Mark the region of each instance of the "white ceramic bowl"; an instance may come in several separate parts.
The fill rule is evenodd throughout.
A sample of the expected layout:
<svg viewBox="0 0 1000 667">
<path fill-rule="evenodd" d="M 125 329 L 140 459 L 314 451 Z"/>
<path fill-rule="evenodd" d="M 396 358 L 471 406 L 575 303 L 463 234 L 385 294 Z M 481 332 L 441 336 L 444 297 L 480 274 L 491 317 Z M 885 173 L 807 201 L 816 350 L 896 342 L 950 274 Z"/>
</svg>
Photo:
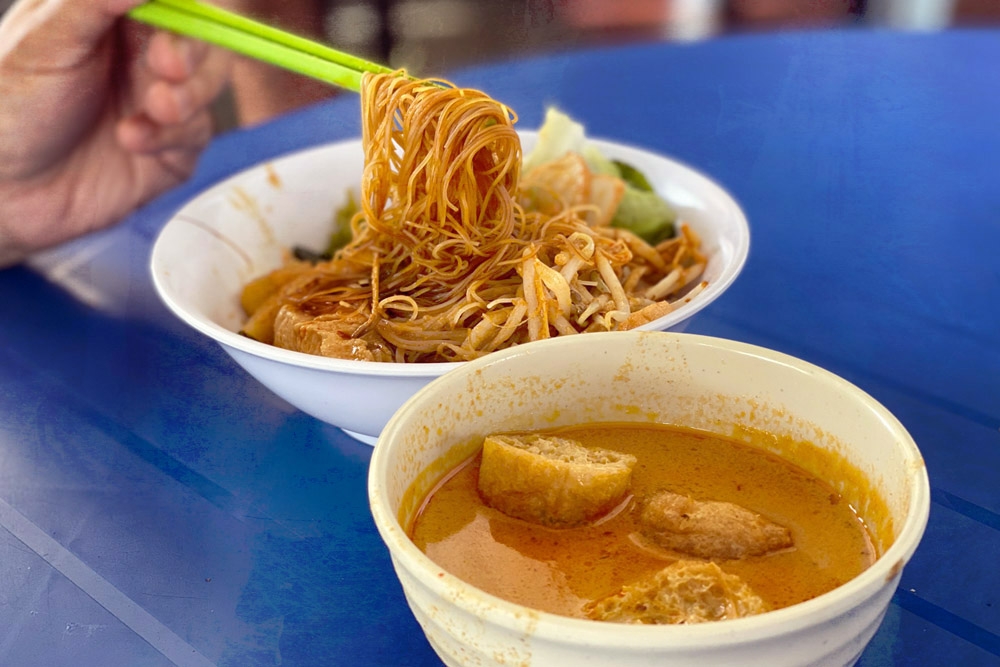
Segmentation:
<svg viewBox="0 0 1000 667">
<path fill-rule="evenodd" d="M 682 333 L 626 332 L 569 337 L 524 345 L 471 362 L 428 385 L 407 402 L 386 426 L 375 448 L 369 474 L 369 497 L 375 522 L 388 548 L 409 604 L 435 650 L 448 665 L 521 665 L 542 666 L 579 665 L 617 667 L 757 665 L 769 667 L 851 665 L 877 630 L 906 563 L 922 537 L 929 513 L 929 486 L 924 463 L 915 444 L 900 423 L 869 395 L 837 376 L 787 355 L 740 343 Z M 451 458 L 468 455 L 468 443 L 494 430 L 546 428 L 594 421 L 648 421 L 684 425 L 732 436 L 734 424 L 748 426 L 810 442 L 835 451 L 860 471 L 887 506 L 892 528 L 850 487 L 828 479 L 852 501 L 865 519 L 883 527 L 891 542 L 874 564 L 855 579 L 812 600 L 761 615 L 736 620 L 685 626 L 641 626 L 574 619 L 531 610 L 484 593 L 441 569 L 413 545 L 403 530 L 433 479 L 422 473 L 451 450 Z"/>
<path fill-rule="evenodd" d="M 154 284 L 162 300 L 183 321 L 216 341 L 250 374 L 281 397 L 308 414 L 339 427 L 367 442 L 373 442 L 391 415 L 413 392 L 460 363 L 403 365 L 332 359 L 281 349 L 238 335 L 245 318 L 238 301 L 243 286 L 250 280 L 280 266 L 286 249 L 298 245 L 319 249 L 324 247 L 332 230 L 334 211 L 346 201 L 348 189 L 359 190 L 363 159 L 360 140 L 350 140 L 300 152 L 248 169 L 204 192 L 182 208 L 163 228 L 153 248 L 151 266 Z M 674 161 L 636 148 L 594 140 L 607 156 L 627 161 L 644 171 L 650 181 L 701 237 L 709 259 L 704 276 L 710 285 L 689 303 L 641 329 L 674 329 L 725 292 L 743 267 L 749 248 L 749 232 L 744 214 L 731 197 L 710 179 Z M 537 135 L 522 132 L 524 148 L 532 146 Z"/>
</svg>

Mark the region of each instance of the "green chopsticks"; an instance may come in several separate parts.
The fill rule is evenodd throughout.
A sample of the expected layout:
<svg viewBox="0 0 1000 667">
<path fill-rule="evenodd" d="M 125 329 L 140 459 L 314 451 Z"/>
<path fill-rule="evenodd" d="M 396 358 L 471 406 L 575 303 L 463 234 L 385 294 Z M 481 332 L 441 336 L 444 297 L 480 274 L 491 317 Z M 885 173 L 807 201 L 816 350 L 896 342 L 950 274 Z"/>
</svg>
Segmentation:
<svg viewBox="0 0 1000 667">
<path fill-rule="evenodd" d="M 387 73 L 395 70 L 337 50 L 314 41 L 264 24 L 232 12 L 195 0 L 151 0 L 129 11 L 130 18 L 166 30 L 205 41 L 276 66 L 354 91 L 359 93 L 362 75 L 366 72 Z"/>
</svg>

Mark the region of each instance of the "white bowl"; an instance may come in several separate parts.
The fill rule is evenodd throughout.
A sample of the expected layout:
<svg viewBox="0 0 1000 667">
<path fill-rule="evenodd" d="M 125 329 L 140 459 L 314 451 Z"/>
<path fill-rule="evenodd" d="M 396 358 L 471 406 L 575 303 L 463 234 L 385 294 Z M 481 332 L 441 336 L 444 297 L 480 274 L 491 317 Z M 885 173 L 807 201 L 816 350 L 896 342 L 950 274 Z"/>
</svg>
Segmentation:
<svg viewBox="0 0 1000 667">
<path fill-rule="evenodd" d="M 923 534 L 929 511 L 929 486 L 924 464 L 916 445 L 899 422 L 869 395 L 837 376 L 787 355 L 740 343 L 682 333 L 624 332 L 552 339 L 505 350 L 468 363 L 420 390 L 389 422 L 375 446 L 369 474 L 369 498 L 375 522 L 387 546 L 409 604 L 435 650 L 447 665 L 580 665 L 617 667 L 759 665 L 768 667 L 853 664 L 879 626 L 903 569 Z M 575 619 L 532 610 L 489 595 L 442 570 L 411 542 L 404 530 L 433 479 L 423 472 L 445 457 L 456 462 L 487 432 L 511 429 L 533 429 L 600 421 L 651 421 L 689 426 L 731 436 L 735 425 L 753 427 L 834 450 L 859 470 L 887 507 L 891 526 L 859 497 L 853 499 L 863 518 L 879 525 L 892 542 L 870 568 L 844 585 L 806 602 L 756 616 L 721 622 L 679 626 L 630 625 Z M 851 501 L 851 486 L 827 479 Z"/>
<path fill-rule="evenodd" d="M 238 298 L 245 283 L 281 265 L 284 251 L 295 245 L 324 248 L 332 228 L 334 211 L 346 201 L 348 189 L 359 190 L 364 158 L 360 140 L 349 140 L 300 152 L 248 169 L 211 188 L 184 206 L 163 228 L 152 250 L 151 268 L 154 284 L 162 300 L 183 321 L 216 341 L 257 380 L 298 408 L 371 444 L 395 410 L 420 387 L 460 363 L 396 364 L 332 359 L 281 349 L 239 335 L 244 318 Z M 672 160 L 632 147 L 594 140 L 607 156 L 626 161 L 643 170 L 658 192 L 675 205 L 683 219 L 700 235 L 709 260 L 703 277 L 710 284 L 689 303 L 641 329 L 674 329 L 725 292 L 743 267 L 749 248 L 749 231 L 744 213 L 728 194 L 708 178 Z M 535 142 L 535 132 L 521 133 L 526 150 Z"/>
</svg>

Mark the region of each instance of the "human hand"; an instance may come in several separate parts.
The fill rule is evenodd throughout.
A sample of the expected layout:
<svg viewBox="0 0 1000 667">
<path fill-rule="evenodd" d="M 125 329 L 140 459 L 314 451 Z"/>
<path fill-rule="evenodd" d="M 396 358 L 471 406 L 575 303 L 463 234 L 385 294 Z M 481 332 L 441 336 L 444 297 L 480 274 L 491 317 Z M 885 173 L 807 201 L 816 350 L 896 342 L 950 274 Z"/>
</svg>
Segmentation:
<svg viewBox="0 0 1000 667">
<path fill-rule="evenodd" d="M 230 55 L 202 43 L 151 30 L 121 17 L 143 0 L 19 0 L 11 8 L 0 23 L 0 266 L 12 264 L 34 251 L 113 224 L 141 204 L 187 178 L 213 131 L 209 107 L 228 79 Z"/>
</svg>

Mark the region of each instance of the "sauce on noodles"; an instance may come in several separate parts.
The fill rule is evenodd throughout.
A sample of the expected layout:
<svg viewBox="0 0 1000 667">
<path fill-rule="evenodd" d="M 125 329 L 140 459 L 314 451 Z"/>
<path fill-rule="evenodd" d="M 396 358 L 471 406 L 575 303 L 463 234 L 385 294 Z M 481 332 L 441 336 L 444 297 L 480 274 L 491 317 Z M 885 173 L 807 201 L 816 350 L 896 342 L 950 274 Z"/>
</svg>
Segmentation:
<svg viewBox="0 0 1000 667">
<path fill-rule="evenodd" d="M 620 177 L 594 170 L 582 155 L 571 153 L 522 173 L 522 149 L 512 110 L 483 93 L 436 81 L 419 81 L 395 74 L 367 74 L 362 87 L 364 169 L 359 209 L 351 221 L 352 240 L 329 260 L 314 264 L 296 261 L 248 284 L 242 298 L 249 317 L 242 333 L 264 342 L 313 354 L 374 361 L 431 362 L 468 360 L 507 346 L 558 335 L 634 328 L 664 315 L 705 286 L 699 280 L 706 261 L 696 235 L 684 224 L 676 236 L 653 246 L 628 230 L 610 225 L 626 185 Z"/>
</svg>

